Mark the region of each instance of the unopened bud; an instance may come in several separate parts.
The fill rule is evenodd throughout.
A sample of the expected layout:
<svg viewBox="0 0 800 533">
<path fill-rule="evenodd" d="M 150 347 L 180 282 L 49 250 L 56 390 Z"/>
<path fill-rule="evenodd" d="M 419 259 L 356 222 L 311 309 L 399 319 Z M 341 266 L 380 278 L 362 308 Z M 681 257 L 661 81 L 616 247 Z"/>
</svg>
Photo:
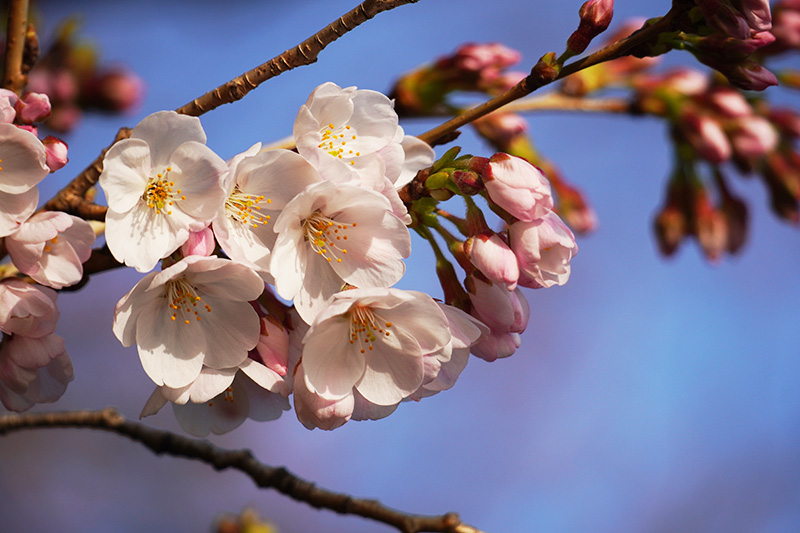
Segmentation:
<svg viewBox="0 0 800 533">
<path fill-rule="evenodd" d="M 202 230 L 195 232 L 191 232 L 188 239 L 181 247 L 181 251 L 184 257 L 194 255 L 206 257 L 211 255 L 215 248 L 215 242 L 213 232 L 209 226 Z"/>
<path fill-rule="evenodd" d="M 68 147 L 65 142 L 53 136 L 49 136 L 42 140 L 42 144 L 44 145 L 46 154 L 46 165 L 50 168 L 50 172 L 54 172 L 65 166 L 68 161 Z"/>
<path fill-rule="evenodd" d="M 465 195 L 474 195 L 484 190 L 484 187 L 482 181 L 476 172 L 472 171 L 455 170 L 452 175 L 452 180 L 458 188 L 461 193 Z"/>
<path fill-rule="evenodd" d="M 535 66 L 531 69 L 531 76 L 536 80 L 544 84 L 554 81 L 560 73 L 561 67 L 554 52 L 549 52 L 541 57 Z"/>
<path fill-rule="evenodd" d="M 574 54 L 579 54 L 583 52 L 594 38 L 607 29 L 611 21 L 613 14 L 613 0 L 589 0 L 581 6 L 579 11 L 580 19 L 579 27 L 569 38 L 567 42 L 567 47 L 568 51 Z"/>
<path fill-rule="evenodd" d="M 51 107 L 49 99 L 46 94 L 38 93 L 27 93 L 15 103 L 15 108 L 18 120 L 24 123 L 29 124 L 43 121 L 49 117 L 51 113 Z"/>
<path fill-rule="evenodd" d="M 134 73 L 125 69 L 118 68 L 106 72 L 91 80 L 85 88 L 85 101 L 91 106 L 110 111 L 126 111 L 132 109 L 141 102 L 144 94 L 144 82 Z"/>
</svg>

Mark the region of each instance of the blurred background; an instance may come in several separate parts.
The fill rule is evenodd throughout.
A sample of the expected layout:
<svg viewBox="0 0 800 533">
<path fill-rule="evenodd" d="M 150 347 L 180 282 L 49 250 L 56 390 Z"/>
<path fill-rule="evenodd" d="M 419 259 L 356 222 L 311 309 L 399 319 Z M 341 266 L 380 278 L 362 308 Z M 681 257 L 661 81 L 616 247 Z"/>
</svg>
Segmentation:
<svg viewBox="0 0 800 533">
<path fill-rule="evenodd" d="M 656 119 L 540 112 L 529 119 L 537 146 L 586 192 L 599 217 L 599 230 L 581 239 L 568 285 L 527 293 L 533 312 L 519 352 L 491 365 L 473 357 L 454 389 L 419 403 L 404 404 L 389 418 L 375 422 L 351 422 L 332 432 L 305 430 L 290 411 L 273 423 L 251 422 L 211 442 L 227 448 L 249 447 L 265 463 L 284 466 L 326 488 L 372 499 L 411 513 L 437 514 L 456 510 L 466 522 L 488 532 L 553 531 L 744 531 L 787 532 L 800 530 L 800 231 L 770 214 L 766 192 L 757 180 L 734 180 L 735 191 L 748 199 L 752 214 L 750 239 L 741 255 L 710 265 L 691 241 L 668 261 L 659 257 L 650 225 L 661 204 L 671 158 L 665 125 Z M 156 456 L 124 438 L 86 430 L 36 430 L 0 437 L 0 530 L 77 532 L 208 531 L 219 513 L 254 508 L 283 532 L 390 532 L 387 526 L 310 508 L 270 491 L 259 491 L 247 477 L 188 460 Z M 43 42 L 65 16 L 78 15 L 84 36 L 96 43 L 104 63 L 124 62 L 146 82 L 143 105 L 125 117 L 87 115 L 67 140 L 71 162 L 41 185 L 41 199 L 48 198 L 96 157 L 121 126 L 132 126 L 153 111 L 175 108 L 300 42 L 356 5 L 345 0 L 142 2 L 70 2 L 37 2 Z M 464 42 L 501 42 L 523 53 L 522 71 L 547 51 L 559 51 L 577 25 L 580 2 L 424 0 L 378 16 L 322 51 L 318 62 L 271 80 L 234 105 L 226 105 L 202 117 L 210 147 L 226 159 L 259 141 L 268 142 L 290 135 L 297 109 L 324 80 L 387 92 L 398 75 L 450 52 Z M 113 404 L 127 417 L 136 418 L 154 386 L 142 370 L 134 347 L 123 349 L 111 332 L 113 306 L 142 276 L 130 269 L 97 274 L 81 292 L 61 294 L 58 333 L 65 337 L 76 375 L 60 402 L 36 410 L 99 409 Z M 418 239 L 400 288 L 423 290 L 439 298 L 431 254 Z M 613 29 L 628 17 L 664 15 L 671 1 L 634 2 L 616 1 Z M 464 152 L 488 156 L 493 151 L 468 131 L 458 141 Z M 181 432 L 168 408 L 145 423 Z M 420 133 L 439 123 L 432 120 L 404 121 L 406 133 Z M 777 99 L 800 108 L 799 95 L 771 88 Z M 665 64 L 696 64 L 687 53 L 673 52 Z"/>
</svg>

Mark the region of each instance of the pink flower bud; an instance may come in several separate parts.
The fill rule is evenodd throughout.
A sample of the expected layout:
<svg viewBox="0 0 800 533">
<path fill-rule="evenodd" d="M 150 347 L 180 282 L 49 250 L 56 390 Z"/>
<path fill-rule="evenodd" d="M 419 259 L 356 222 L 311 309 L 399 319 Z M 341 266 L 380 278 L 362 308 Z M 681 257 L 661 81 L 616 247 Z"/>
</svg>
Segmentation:
<svg viewBox="0 0 800 533">
<path fill-rule="evenodd" d="M 517 333 L 495 333 L 493 332 L 471 347 L 471 351 L 474 355 L 488 362 L 492 362 L 500 358 L 505 358 L 514 354 L 516 350 L 521 344 L 521 336 Z"/>
<path fill-rule="evenodd" d="M 573 256 L 577 254 L 578 248 L 573 234 L 560 218 L 552 211 L 545 216 L 536 221 L 517 221 L 509 226 L 509 235 L 510 245 L 519 262 L 520 274 L 519 284 L 531 288 L 547 288 L 557 285 L 563 285 L 568 281 L 571 271 L 570 263 Z M 523 280 L 523 273 L 529 277 Z"/>
<path fill-rule="evenodd" d="M 490 328 L 492 332 L 508 333 L 506 332 L 521 333 L 526 329 L 530 314 L 530 310 L 526 298 L 518 288 L 510 292 L 503 284 L 495 284 L 483 280 L 480 276 L 471 274 L 466 278 L 465 283 L 472 306 L 472 315 L 480 320 Z"/>
<path fill-rule="evenodd" d="M 686 140 L 701 158 L 705 159 L 712 163 L 718 164 L 730 159 L 732 150 L 725 132 L 717 121 L 706 115 L 697 114 L 693 109 L 686 109 L 678 125 Z"/>
<path fill-rule="evenodd" d="M 666 88 L 682 95 L 691 96 L 702 94 L 708 90 L 709 80 L 707 75 L 695 69 L 687 68 L 681 68 L 673 71 L 664 77 L 659 85 L 663 88 Z"/>
<path fill-rule="evenodd" d="M 491 200 L 517 219 L 527 221 L 535 220 L 545 215 L 553 206 L 550 185 L 547 179 L 540 170 L 523 159 L 503 153 L 497 153 L 491 157 L 482 174 L 484 184 Z"/>
<path fill-rule="evenodd" d="M 327 430 L 333 430 L 343 425 L 351 418 L 354 407 L 354 395 L 350 394 L 340 399 L 332 400 L 326 399 L 311 391 L 306 384 L 302 361 L 297 367 L 294 380 L 294 392 L 293 396 L 295 410 L 298 420 L 309 430 L 316 428 Z"/>
<path fill-rule="evenodd" d="M 665 256 L 671 256 L 677 249 L 688 232 L 688 224 L 684 212 L 676 206 L 672 205 L 667 205 L 658 213 L 654 221 L 654 228 L 656 239 L 660 252 Z"/>
<path fill-rule="evenodd" d="M 68 150 L 67 144 L 63 141 L 53 136 L 49 136 L 42 140 L 42 144 L 44 145 L 46 154 L 46 163 L 49 168 L 51 173 L 63 167 L 69 160 L 67 156 Z"/>
<path fill-rule="evenodd" d="M 0 283 L 0 331 L 6 334 L 30 337 L 41 337 L 54 332 L 59 315 L 59 311 L 56 305 L 56 292 L 48 288 L 39 287 L 14 278 L 7 278 Z"/>
<path fill-rule="evenodd" d="M 51 107 L 49 99 L 46 94 L 29 92 L 23 96 L 23 98 L 18 100 L 15 105 L 15 109 L 19 120 L 24 123 L 30 124 L 43 121 L 49 117 L 51 113 Z"/>
<path fill-rule="evenodd" d="M 102 74 L 89 82 L 85 89 L 85 97 L 88 103 L 98 108 L 113 111 L 126 111 L 132 109 L 141 102 L 144 94 L 144 82 L 134 73 L 126 69 L 116 68 Z"/>
<path fill-rule="evenodd" d="M 504 284 L 509 291 L 516 289 L 519 271 L 516 257 L 506 243 L 496 234 L 481 233 L 468 238 L 464 244 L 464 250 L 472 264 L 494 283 Z"/>
<path fill-rule="evenodd" d="M 777 132 L 770 122 L 762 117 L 756 116 L 744 117 L 737 121 L 731 134 L 731 140 L 733 147 L 734 154 L 738 157 L 749 159 L 762 157 L 776 147 L 779 139 Z"/>
<path fill-rule="evenodd" d="M 749 116 L 753 114 L 753 109 L 749 103 L 740 92 L 728 87 L 715 87 L 709 92 L 707 96 L 709 103 L 714 110 L 726 117 L 733 118 Z"/>
<path fill-rule="evenodd" d="M 528 130 L 528 124 L 526 120 L 516 113 L 498 112 L 493 112 L 472 122 L 472 126 L 477 130 L 479 134 L 490 142 L 492 146 L 499 150 L 506 152 L 510 151 L 512 142 L 518 137 L 526 134 Z"/>
<path fill-rule="evenodd" d="M 613 14 L 613 0 L 589 0 L 581 6 L 579 11 L 580 19 L 579 27 L 569 38 L 567 42 L 567 49 L 576 54 L 582 53 L 588 46 L 592 39 L 607 29 L 611 21 Z"/>
<path fill-rule="evenodd" d="M 791 138 L 800 138 L 800 113 L 791 108 L 770 108 L 768 118 L 781 133 L 781 134 Z"/>
<path fill-rule="evenodd" d="M 453 57 L 453 63 L 456 68 L 476 72 L 488 69 L 497 71 L 506 68 L 519 62 L 521 57 L 520 53 L 500 43 L 488 43 L 484 44 L 474 43 L 468 43 L 459 48 Z"/>
<path fill-rule="evenodd" d="M 783 50 L 800 48 L 800 10 L 792 10 L 783 8 L 776 12 L 775 18 L 771 32 L 776 38 L 776 45 Z"/>
<path fill-rule="evenodd" d="M 211 226 L 207 227 L 197 232 L 191 232 L 187 241 L 181 247 L 181 252 L 184 257 L 195 255 L 206 257 L 211 255 L 214 251 L 216 244 Z"/>
<path fill-rule="evenodd" d="M 260 316 L 261 330 L 259 340 L 255 349 L 262 363 L 280 376 L 285 376 L 288 369 L 289 343 L 289 335 L 285 328 L 280 325 L 274 317 L 270 316 Z"/>
</svg>

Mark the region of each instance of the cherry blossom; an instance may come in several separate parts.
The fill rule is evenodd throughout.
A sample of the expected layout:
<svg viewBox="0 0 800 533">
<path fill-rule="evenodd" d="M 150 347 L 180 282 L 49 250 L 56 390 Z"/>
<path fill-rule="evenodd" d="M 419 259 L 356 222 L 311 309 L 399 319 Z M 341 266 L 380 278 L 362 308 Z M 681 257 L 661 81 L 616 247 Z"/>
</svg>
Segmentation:
<svg viewBox="0 0 800 533">
<path fill-rule="evenodd" d="M 428 295 L 420 292 L 381 288 L 347 290 L 336 294 L 332 303 L 318 315 L 305 337 L 302 358 L 305 385 L 310 391 L 328 400 L 337 400 L 353 394 L 353 388 L 369 402 L 382 406 L 392 406 L 418 389 L 424 380 L 424 355 L 442 350 L 452 340 L 444 313 Z"/>
<path fill-rule="evenodd" d="M 39 283 L 58 289 L 74 284 L 81 280 L 83 273 L 82 264 L 91 256 L 91 246 L 95 240 L 95 234 L 90 224 L 82 219 L 60 212 L 42 212 L 31 217 L 13 234 L 6 239 L 6 247 L 14 263 L 20 271 L 30 276 Z"/>
<path fill-rule="evenodd" d="M 229 165 L 230 171 L 225 180 L 226 199 L 223 208 L 218 213 L 213 223 L 214 232 L 222 248 L 231 259 L 241 262 L 257 270 L 268 281 L 274 281 L 268 276 L 270 257 L 277 235 L 273 230 L 277 217 L 286 204 L 307 186 L 322 181 L 317 172 L 302 156 L 287 150 L 274 150 L 257 153 L 261 145 L 257 145 L 233 158 Z"/>
<path fill-rule="evenodd" d="M 24 411 L 38 403 L 50 403 L 59 399 L 65 391 L 69 382 L 73 380 L 73 368 L 69 357 L 65 350 L 63 338 L 55 334 L 49 334 L 41 337 L 28 337 L 21 335 L 13 335 L 5 338 L 0 346 L 0 401 L 8 409 L 14 411 Z"/>
<path fill-rule="evenodd" d="M 189 256 L 158 273 L 154 272 L 144 277 L 116 306 L 113 328 L 115 335 L 125 347 L 136 343 L 144 370 L 155 383 L 176 389 L 187 386 L 197 378 L 204 365 L 216 370 L 236 367 L 242 364 L 259 340 L 259 318 L 249 301 L 256 299 L 263 290 L 263 281 L 256 273 L 244 265 L 216 257 Z"/>
<path fill-rule="evenodd" d="M 393 285 L 403 276 L 405 266 L 402 260 L 410 254 L 410 236 L 403 222 L 390 212 L 389 202 L 381 195 L 355 186 L 338 185 L 325 181 L 308 187 L 287 204 L 276 221 L 273 229 L 278 235 L 271 255 L 270 270 L 276 281 L 276 290 L 283 298 L 294 299 L 295 306 L 303 319 L 310 322 L 330 298 L 347 284 L 359 287 L 385 287 Z"/>
<path fill-rule="evenodd" d="M 118 142 L 106 153 L 103 172 L 98 180 L 106 194 L 109 206 L 106 218 L 106 241 L 110 251 L 117 260 L 142 272 L 152 270 L 158 261 L 178 249 L 188 238 L 190 232 L 201 230 L 211 222 L 225 198 L 220 179 L 228 169 L 223 160 L 204 145 L 206 137 L 198 118 L 162 110 L 147 117 L 134 128 L 130 138 Z"/>
<path fill-rule="evenodd" d="M 35 212 L 38 202 L 38 188 L 34 187 L 23 193 L 17 194 L 11 194 L 0 191 L 0 237 L 4 237 L 17 231 L 23 222 L 24 222 Z"/>
<path fill-rule="evenodd" d="M 46 154 L 45 147 L 34 134 L 11 124 L 0 123 L 0 192 L 10 194 L 21 194 L 27 192 L 38 184 L 50 171 L 46 164 Z"/>
</svg>

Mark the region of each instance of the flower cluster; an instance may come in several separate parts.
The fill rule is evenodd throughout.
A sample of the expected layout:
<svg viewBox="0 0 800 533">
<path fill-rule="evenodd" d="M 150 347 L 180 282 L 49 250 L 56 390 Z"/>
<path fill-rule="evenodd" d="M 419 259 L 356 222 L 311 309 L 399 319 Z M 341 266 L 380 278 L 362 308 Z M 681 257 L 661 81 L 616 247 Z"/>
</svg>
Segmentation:
<svg viewBox="0 0 800 533">
<path fill-rule="evenodd" d="M 39 402 L 51 402 L 61 396 L 72 377 L 72 367 L 61 338 L 53 334 L 58 313 L 54 291 L 29 285 L 27 280 L 58 289 L 78 283 L 83 277 L 83 263 L 89 258 L 96 235 L 87 221 L 61 212 L 43 212 L 34 214 L 38 203 L 38 182 L 67 163 L 67 145 L 53 136 L 39 140 L 36 124 L 50 116 L 50 104 L 47 95 L 29 92 L 20 97 L 8 90 L 0 89 L 0 236 L 12 263 L 3 267 L 5 278 L 0 286 L 0 312 L 3 316 L 0 327 L 4 337 L 0 346 L 0 399 L 7 409 L 24 410 Z"/>
<path fill-rule="evenodd" d="M 548 181 L 534 166 L 506 155 L 455 160 L 452 153 L 436 163 L 439 175 L 480 175 L 474 192 L 483 191 L 493 209 L 506 213 L 508 229 L 498 234 L 489 229 L 475 203 L 468 197 L 470 233 L 456 255 L 468 275 L 459 293 L 445 287 L 445 304 L 424 293 L 391 288 L 403 275 L 411 247 L 408 225 L 423 232 L 437 188 L 422 184 L 426 201 L 416 203 L 404 196 L 430 174 L 435 155 L 428 145 L 404 134 L 390 99 L 377 92 L 327 83 L 315 89 L 298 113 L 293 132 L 297 150 L 263 149 L 259 143 L 225 162 L 208 147 L 199 119 L 165 111 L 150 115 L 107 152 L 99 182 L 107 197 L 106 242 L 115 259 L 148 274 L 118 302 L 113 331 L 124 346 L 136 344 L 142 366 L 156 386 L 141 415 L 155 414 L 169 401 L 183 429 L 198 435 L 227 432 L 247 419 L 268 420 L 280 417 L 292 392 L 296 415 L 307 428 L 333 429 L 348 421 L 388 417 L 403 400 L 419 400 L 452 387 L 467 363 L 469 352 L 488 360 L 512 355 L 529 318 L 528 304 L 517 285 L 540 288 L 563 284 L 569 276 L 571 258 L 577 250 L 572 234 L 554 213 Z"/>
</svg>

